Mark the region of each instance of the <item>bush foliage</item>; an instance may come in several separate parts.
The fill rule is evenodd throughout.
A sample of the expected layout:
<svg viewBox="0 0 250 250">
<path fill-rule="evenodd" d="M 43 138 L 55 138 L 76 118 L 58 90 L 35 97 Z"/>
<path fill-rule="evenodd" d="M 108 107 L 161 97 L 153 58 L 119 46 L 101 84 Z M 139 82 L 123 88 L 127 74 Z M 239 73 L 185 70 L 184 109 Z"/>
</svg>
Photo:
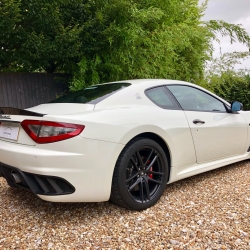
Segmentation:
<svg viewBox="0 0 250 250">
<path fill-rule="evenodd" d="M 246 59 L 250 57 L 250 52 L 235 52 L 233 53 L 227 53 L 223 55 L 219 58 L 213 60 L 208 68 L 202 85 L 206 88 L 210 90 L 226 100 L 230 102 L 237 100 L 243 103 L 243 110 L 250 110 L 250 73 L 249 69 L 245 69 L 237 70 L 235 69 L 237 64 L 242 60 Z"/>
<path fill-rule="evenodd" d="M 206 5 L 199 6 L 199 0 L 65 0 L 59 0 L 55 1 L 47 0 L 36 1 L 24 0 L 1 0 L 0 5 L 0 71 L 49 72 L 63 72 L 72 74 L 71 90 L 76 90 L 88 85 L 110 81 L 138 78 L 167 78 L 184 80 L 201 84 L 204 79 L 204 71 L 206 63 L 211 57 L 212 47 L 212 40 L 216 38 L 217 32 L 230 37 L 232 42 L 237 40 L 248 45 L 250 44 L 249 36 L 241 26 L 213 20 L 206 22 L 201 21 Z"/>
</svg>

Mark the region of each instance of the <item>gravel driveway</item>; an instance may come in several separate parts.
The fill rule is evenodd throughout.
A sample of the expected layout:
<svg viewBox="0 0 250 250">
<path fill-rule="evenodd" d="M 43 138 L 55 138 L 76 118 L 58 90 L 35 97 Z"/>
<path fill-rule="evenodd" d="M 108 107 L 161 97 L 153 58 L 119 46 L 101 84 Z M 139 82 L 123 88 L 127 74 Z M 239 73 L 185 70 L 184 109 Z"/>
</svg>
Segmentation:
<svg viewBox="0 0 250 250">
<path fill-rule="evenodd" d="M 108 202 L 102 203 L 78 203 L 74 204 L 52 203 L 42 201 L 29 191 L 9 188 L 4 179 L 0 177 L 0 249 L 250 249 L 250 161 L 245 161 L 168 185 L 163 196 L 155 206 L 142 212 L 133 212 L 116 206 Z"/>
</svg>

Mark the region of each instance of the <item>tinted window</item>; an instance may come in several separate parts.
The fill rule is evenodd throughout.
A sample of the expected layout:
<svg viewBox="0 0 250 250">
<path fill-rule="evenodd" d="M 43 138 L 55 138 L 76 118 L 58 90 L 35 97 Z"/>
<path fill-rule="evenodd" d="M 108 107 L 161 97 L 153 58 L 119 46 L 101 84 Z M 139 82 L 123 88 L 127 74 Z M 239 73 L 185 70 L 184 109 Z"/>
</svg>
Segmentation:
<svg viewBox="0 0 250 250">
<path fill-rule="evenodd" d="M 168 109 L 170 109 L 177 110 L 181 108 L 179 106 L 174 99 L 165 87 L 161 86 L 162 87 L 158 87 L 150 89 L 145 92 L 148 98 L 152 101 L 157 105 L 163 108 Z"/>
<path fill-rule="evenodd" d="M 122 89 L 131 85 L 132 84 L 126 83 L 112 83 L 110 84 L 96 85 L 85 88 L 85 89 L 70 93 L 64 96 L 58 98 L 50 102 L 51 103 L 76 103 L 91 104 L 95 104 L 103 100 L 109 96 Z"/>
<path fill-rule="evenodd" d="M 206 111 L 221 112 L 226 112 L 226 109 L 223 103 L 214 97 L 198 89 L 192 87 L 179 85 L 171 85 L 173 86 L 168 86 L 168 88 L 173 94 L 176 98 L 184 110 Z"/>
</svg>

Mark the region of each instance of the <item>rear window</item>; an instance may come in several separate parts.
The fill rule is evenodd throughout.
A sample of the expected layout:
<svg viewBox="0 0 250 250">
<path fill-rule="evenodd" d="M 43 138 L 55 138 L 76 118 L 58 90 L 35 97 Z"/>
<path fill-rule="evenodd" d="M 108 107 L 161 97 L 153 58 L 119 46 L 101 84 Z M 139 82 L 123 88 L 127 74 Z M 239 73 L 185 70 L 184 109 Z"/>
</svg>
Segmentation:
<svg viewBox="0 0 250 250">
<path fill-rule="evenodd" d="M 132 84 L 126 83 L 109 83 L 111 84 L 95 85 L 85 88 L 85 89 L 70 93 L 64 96 L 58 98 L 50 102 L 51 103 L 73 103 L 92 104 L 96 104 L 101 101 L 120 90 L 131 85 Z"/>
</svg>

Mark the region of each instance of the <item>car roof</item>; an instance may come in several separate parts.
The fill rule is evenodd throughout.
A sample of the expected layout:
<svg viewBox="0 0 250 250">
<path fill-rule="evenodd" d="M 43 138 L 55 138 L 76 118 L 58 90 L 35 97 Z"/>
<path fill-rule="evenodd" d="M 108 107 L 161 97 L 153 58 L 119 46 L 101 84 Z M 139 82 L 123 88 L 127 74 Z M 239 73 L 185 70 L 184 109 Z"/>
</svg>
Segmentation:
<svg viewBox="0 0 250 250">
<path fill-rule="evenodd" d="M 124 82 L 132 84 L 132 85 L 137 84 L 141 84 L 146 83 L 154 85 L 165 84 L 184 84 L 193 85 L 188 82 L 178 80 L 164 79 L 132 79 L 130 80 L 124 80 L 120 81 L 110 82 L 108 83 L 122 83 Z"/>
<path fill-rule="evenodd" d="M 134 97 L 135 95 L 136 94 L 140 96 L 146 95 L 143 92 L 147 89 L 158 86 L 165 85 L 176 84 L 180 85 L 184 85 L 197 88 L 219 99 L 225 103 L 229 104 L 224 100 L 213 93 L 195 84 L 188 82 L 178 80 L 162 79 L 132 79 L 134 80 L 113 81 L 115 82 L 103 83 L 105 84 L 126 83 L 130 83 L 132 88 L 126 88 L 122 91 L 114 94 L 97 104 L 100 108 L 106 106 L 104 107 L 118 106 L 125 105 L 123 106 L 132 105 L 137 105 L 139 104 L 138 100 L 136 101 Z M 144 98 L 140 100 L 140 105 L 148 105 L 150 100 L 148 98 Z M 133 98 L 130 99 L 129 96 Z"/>
</svg>

